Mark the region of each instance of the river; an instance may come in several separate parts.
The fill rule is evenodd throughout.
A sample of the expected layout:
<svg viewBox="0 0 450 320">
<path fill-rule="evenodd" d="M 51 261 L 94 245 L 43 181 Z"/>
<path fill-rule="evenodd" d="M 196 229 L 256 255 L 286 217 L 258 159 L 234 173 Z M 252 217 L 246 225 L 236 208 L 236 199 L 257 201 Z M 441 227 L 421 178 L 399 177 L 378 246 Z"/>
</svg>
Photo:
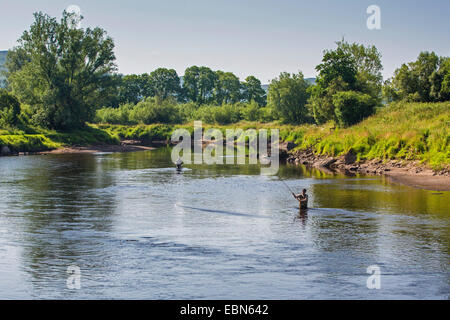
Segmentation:
<svg viewBox="0 0 450 320">
<path fill-rule="evenodd" d="M 450 295 L 450 193 L 427 191 L 390 183 L 382 177 L 348 177 L 329 174 L 299 166 L 281 165 L 277 176 L 262 176 L 258 165 L 188 165 L 180 175 L 172 168 L 169 148 L 128 153 L 75 154 L 0 158 L 0 299 L 345 299 L 448 299 Z M 299 214 L 298 204 L 281 180 L 298 192 L 303 188 L 308 189 L 310 210 Z M 368 289 L 367 284 L 369 265 L 379 269 L 379 289 Z M 67 286 L 69 265 L 80 269 L 79 289 Z"/>
</svg>

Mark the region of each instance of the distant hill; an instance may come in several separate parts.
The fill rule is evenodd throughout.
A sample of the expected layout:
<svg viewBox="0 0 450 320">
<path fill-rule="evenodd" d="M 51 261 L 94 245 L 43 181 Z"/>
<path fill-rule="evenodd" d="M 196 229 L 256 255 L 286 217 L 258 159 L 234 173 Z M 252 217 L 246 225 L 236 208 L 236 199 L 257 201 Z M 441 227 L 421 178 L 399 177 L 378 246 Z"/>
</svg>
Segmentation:
<svg viewBox="0 0 450 320">
<path fill-rule="evenodd" d="M 0 51 L 0 87 L 4 87 L 5 86 L 4 81 L 6 81 L 6 79 L 2 73 L 4 71 L 6 71 L 6 69 L 4 66 L 4 65 L 6 61 L 6 56 L 8 51 Z"/>
</svg>

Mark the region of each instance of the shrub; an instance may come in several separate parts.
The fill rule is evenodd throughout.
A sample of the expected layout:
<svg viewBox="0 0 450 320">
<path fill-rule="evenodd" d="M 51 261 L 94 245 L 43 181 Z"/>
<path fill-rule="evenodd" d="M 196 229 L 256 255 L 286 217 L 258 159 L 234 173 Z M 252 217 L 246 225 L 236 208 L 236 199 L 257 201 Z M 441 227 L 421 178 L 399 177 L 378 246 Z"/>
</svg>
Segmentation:
<svg viewBox="0 0 450 320">
<path fill-rule="evenodd" d="M 243 119 L 249 121 L 256 121 L 260 120 L 261 116 L 261 109 L 259 105 L 254 101 L 252 99 L 252 101 L 243 107 L 241 109 L 241 114 Z"/>
<path fill-rule="evenodd" d="M 335 106 L 335 112 L 337 120 L 340 126 L 344 127 L 349 126 L 355 124 L 359 122 L 370 115 L 374 113 L 376 101 L 366 94 L 359 93 L 354 91 L 342 91 L 344 92 L 339 92 L 333 95 L 333 103 Z"/>
<path fill-rule="evenodd" d="M 130 115 L 130 121 L 136 123 L 146 124 L 159 123 L 177 123 L 181 122 L 181 118 L 179 112 L 179 110 L 175 104 L 170 101 L 166 100 L 161 102 L 156 101 L 152 98 L 147 99 L 147 100 L 140 102 L 131 110 Z"/>
<path fill-rule="evenodd" d="M 96 115 L 94 121 L 98 123 L 122 124 L 130 124 L 130 112 L 134 106 L 131 104 L 124 104 L 119 106 L 119 108 L 102 108 L 96 111 Z"/>
<path fill-rule="evenodd" d="M 4 89 L 0 89 L 0 126 L 5 126 L 16 125 L 18 121 L 18 117 L 20 113 L 20 104 L 17 98 L 8 92 Z"/>
<path fill-rule="evenodd" d="M 161 101 L 161 100 L 154 98 L 148 98 L 145 100 L 135 105 L 131 104 L 126 104 L 122 105 L 118 108 L 104 108 L 97 110 L 95 119 L 93 120 L 97 123 L 122 124 L 141 124 L 164 123 L 181 123 L 183 120 L 183 113 L 181 112 L 182 108 L 176 105 L 176 103 L 170 99 Z"/>
<path fill-rule="evenodd" d="M 215 107 L 211 109 L 213 113 L 215 122 L 219 124 L 224 124 L 222 125 L 239 122 L 240 118 L 240 109 L 236 104 L 234 105 L 230 104 L 226 104 L 218 107 Z"/>
<path fill-rule="evenodd" d="M 306 106 L 307 101 L 310 95 L 310 91 L 308 89 L 309 83 L 304 78 L 302 73 L 294 74 L 284 72 L 280 74 L 279 78 L 273 79 L 270 84 L 267 98 L 269 106 L 276 110 L 282 120 L 286 123 L 299 124 L 309 122 L 310 118 L 308 110 Z"/>
</svg>

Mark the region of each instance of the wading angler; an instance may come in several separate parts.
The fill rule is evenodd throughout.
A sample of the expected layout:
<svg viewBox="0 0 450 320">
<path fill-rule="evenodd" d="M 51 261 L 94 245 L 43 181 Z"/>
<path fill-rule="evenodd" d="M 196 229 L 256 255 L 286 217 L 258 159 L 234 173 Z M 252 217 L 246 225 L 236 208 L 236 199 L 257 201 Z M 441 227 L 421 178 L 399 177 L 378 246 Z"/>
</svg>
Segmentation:
<svg viewBox="0 0 450 320">
<path fill-rule="evenodd" d="M 241 129 L 226 129 L 225 140 L 221 130 L 214 128 L 204 131 L 202 125 L 202 121 L 194 121 L 194 133 L 193 138 L 187 129 L 178 129 L 174 131 L 171 138 L 171 142 L 176 144 L 172 151 L 171 157 L 174 164 L 181 159 L 184 164 L 226 164 L 230 165 L 235 164 L 241 165 L 250 164 L 261 164 L 261 175 L 274 175 L 278 172 L 279 166 L 279 129 L 270 129 L 270 143 L 269 140 L 269 131 L 265 129 L 256 130 L 252 129 L 243 130 Z M 202 147 L 205 142 L 207 147 Z"/>
</svg>

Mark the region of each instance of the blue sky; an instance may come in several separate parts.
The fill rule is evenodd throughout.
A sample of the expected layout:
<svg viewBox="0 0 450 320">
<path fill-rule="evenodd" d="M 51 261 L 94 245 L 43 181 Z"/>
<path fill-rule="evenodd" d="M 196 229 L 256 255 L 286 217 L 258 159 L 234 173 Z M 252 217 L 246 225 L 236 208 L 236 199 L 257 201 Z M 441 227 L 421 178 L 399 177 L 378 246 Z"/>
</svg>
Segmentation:
<svg viewBox="0 0 450 320">
<path fill-rule="evenodd" d="M 242 79 L 249 75 L 255 75 L 264 83 L 277 76 L 281 71 L 294 72 L 302 71 L 306 77 L 316 76 L 315 67 L 320 62 L 323 49 L 334 48 L 334 42 L 344 37 L 350 42 L 376 45 L 383 55 L 384 77 L 390 77 L 395 69 L 403 63 L 414 60 L 420 52 L 425 50 L 434 51 L 439 55 L 450 56 L 450 20 L 448 16 L 450 9 L 450 0 L 417 1 L 413 0 L 314 0 L 310 1 L 298 0 L 237 0 L 129 0 L 125 1 L 107 0 L 14 0 L 0 0 L 0 51 L 12 48 L 21 34 L 33 21 L 33 12 L 40 11 L 59 17 L 64 9 L 70 5 L 79 5 L 84 17 L 83 26 L 100 26 L 108 31 L 109 35 L 115 40 L 117 61 L 120 72 L 125 74 L 150 72 L 158 67 L 174 68 L 182 76 L 186 67 L 193 65 L 206 65 L 213 69 L 232 71 Z M 368 15 L 365 11 L 369 5 L 378 5 L 381 10 L 381 30 L 370 30 L 365 26 Z"/>
</svg>

